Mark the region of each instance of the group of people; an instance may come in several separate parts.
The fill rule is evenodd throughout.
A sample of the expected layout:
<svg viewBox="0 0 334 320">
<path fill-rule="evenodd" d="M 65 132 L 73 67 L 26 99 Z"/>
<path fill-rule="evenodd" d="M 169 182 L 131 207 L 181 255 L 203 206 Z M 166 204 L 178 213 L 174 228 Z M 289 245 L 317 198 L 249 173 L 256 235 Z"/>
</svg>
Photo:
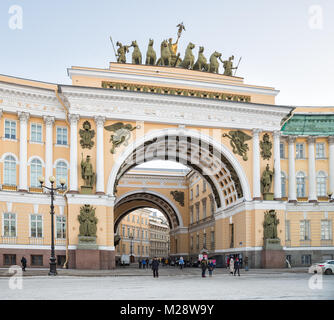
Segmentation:
<svg viewBox="0 0 334 320">
<path fill-rule="evenodd" d="M 229 273 L 232 275 L 236 276 L 236 274 L 237 272 L 239 277 L 240 275 L 240 269 L 242 266 L 242 258 L 232 256 L 227 258 L 227 268 L 229 269 Z M 248 271 L 248 258 L 246 255 L 244 263 L 245 265 L 245 271 Z"/>
<path fill-rule="evenodd" d="M 208 268 L 209 275 L 211 278 L 214 268 L 214 264 L 213 260 L 209 259 L 208 261 L 206 258 L 203 258 L 200 262 L 201 267 L 202 271 L 202 277 L 206 277 L 206 271 Z"/>
</svg>

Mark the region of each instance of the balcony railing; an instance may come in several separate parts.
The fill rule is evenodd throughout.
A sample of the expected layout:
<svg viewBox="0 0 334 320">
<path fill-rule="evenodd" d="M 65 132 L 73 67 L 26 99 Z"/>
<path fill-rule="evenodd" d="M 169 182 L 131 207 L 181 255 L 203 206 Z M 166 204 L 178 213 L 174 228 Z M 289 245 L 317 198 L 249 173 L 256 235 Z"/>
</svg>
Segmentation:
<svg viewBox="0 0 334 320">
<path fill-rule="evenodd" d="M 325 246 L 324 247 L 328 246 L 332 246 L 333 244 L 333 240 L 323 240 L 322 238 L 321 242 L 321 246 Z"/>
<path fill-rule="evenodd" d="M 310 247 L 312 242 L 310 241 L 312 240 L 300 240 L 300 246 L 303 247 Z"/>
<path fill-rule="evenodd" d="M 55 244 L 57 245 L 61 245 L 62 246 L 66 245 L 66 239 L 55 239 Z"/>
<path fill-rule="evenodd" d="M 29 187 L 29 192 L 36 193 L 43 193 L 43 189 L 39 187 Z"/>
<path fill-rule="evenodd" d="M 2 186 L 2 190 L 5 191 L 17 191 L 17 186 L 15 185 L 9 185 L 3 184 Z"/>
<path fill-rule="evenodd" d="M 16 244 L 17 240 L 17 238 L 15 237 L 8 237 L 2 236 L 4 237 L 1 237 L 3 245 L 4 244 Z"/>
<path fill-rule="evenodd" d="M 38 238 L 30 237 L 29 240 L 29 244 L 34 245 L 43 245 L 44 239 L 45 238 Z"/>
</svg>

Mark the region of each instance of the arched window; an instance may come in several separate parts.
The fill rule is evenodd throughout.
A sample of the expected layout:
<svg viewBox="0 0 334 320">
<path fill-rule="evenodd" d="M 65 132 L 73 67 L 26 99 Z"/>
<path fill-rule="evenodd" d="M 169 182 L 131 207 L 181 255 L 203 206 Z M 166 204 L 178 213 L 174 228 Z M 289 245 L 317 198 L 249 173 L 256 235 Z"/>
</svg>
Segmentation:
<svg viewBox="0 0 334 320">
<path fill-rule="evenodd" d="M 281 196 L 284 197 L 286 196 L 286 177 L 284 173 L 285 172 L 281 172 Z"/>
<path fill-rule="evenodd" d="M 317 179 L 317 196 L 326 196 L 326 173 L 322 171 L 320 171 L 317 176 L 316 181 Z"/>
<path fill-rule="evenodd" d="M 61 187 L 60 180 L 60 179 L 64 179 L 66 182 L 64 187 L 66 190 L 68 174 L 67 173 L 67 164 L 63 161 L 59 161 L 56 166 L 56 183 L 57 187 Z"/>
<path fill-rule="evenodd" d="M 30 183 L 31 187 L 36 188 L 40 187 L 40 183 L 38 179 L 39 177 L 43 175 L 42 170 L 42 164 L 40 160 L 38 159 L 34 159 L 31 161 L 30 168 Z"/>
<path fill-rule="evenodd" d="M 9 155 L 5 157 L 4 162 L 4 185 L 16 185 L 16 160 L 13 156 Z"/>
<path fill-rule="evenodd" d="M 296 176 L 297 190 L 297 197 L 305 197 L 305 174 L 302 172 L 298 172 Z"/>
</svg>

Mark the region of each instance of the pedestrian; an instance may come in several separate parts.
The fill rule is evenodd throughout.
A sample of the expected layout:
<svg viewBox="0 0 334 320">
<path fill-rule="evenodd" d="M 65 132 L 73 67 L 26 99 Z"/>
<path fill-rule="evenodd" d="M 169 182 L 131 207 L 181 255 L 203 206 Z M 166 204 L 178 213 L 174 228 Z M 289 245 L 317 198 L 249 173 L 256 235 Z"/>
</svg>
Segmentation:
<svg viewBox="0 0 334 320">
<path fill-rule="evenodd" d="M 26 270 L 26 265 L 27 261 L 25 257 L 23 256 L 21 260 L 22 267 L 22 271 L 26 271 L 25 268 Z"/>
<path fill-rule="evenodd" d="M 138 261 L 139 265 L 139 269 L 143 268 L 142 267 L 142 260 L 140 258 Z"/>
<path fill-rule="evenodd" d="M 207 266 L 207 262 L 206 259 L 203 258 L 201 261 L 202 277 L 206 277 L 205 273 L 206 273 Z"/>
<path fill-rule="evenodd" d="M 144 259 L 143 258 L 142 263 L 143 269 L 145 269 L 146 265 L 146 260 Z"/>
<path fill-rule="evenodd" d="M 155 278 L 156 277 L 158 278 L 159 277 L 158 272 L 159 266 L 159 262 L 157 258 L 155 256 L 152 262 L 153 277 Z"/>
<path fill-rule="evenodd" d="M 209 276 L 212 277 L 212 273 L 214 268 L 214 264 L 212 260 L 209 260 L 208 265 Z"/>
<path fill-rule="evenodd" d="M 233 257 L 231 257 L 229 262 L 229 266 L 230 274 L 232 274 L 233 276 L 234 270 L 234 261 Z"/>
<path fill-rule="evenodd" d="M 244 262 L 245 267 L 245 271 L 248 271 L 248 256 L 246 256 Z"/>
<path fill-rule="evenodd" d="M 151 269 L 152 263 L 152 261 L 154 260 L 150 259 L 149 260 L 149 265 Z"/>
<path fill-rule="evenodd" d="M 240 262 L 238 258 L 236 258 L 236 261 L 234 263 L 234 277 L 236 274 L 236 272 L 238 272 L 238 276 L 240 276 Z"/>
<path fill-rule="evenodd" d="M 149 266 L 149 260 L 150 259 L 146 258 L 146 267 L 148 270 Z"/>
<path fill-rule="evenodd" d="M 229 268 L 230 261 L 230 257 L 227 257 L 226 264 L 227 268 Z"/>
<path fill-rule="evenodd" d="M 181 256 L 179 260 L 180 269 L 183 269 L 184 263 L 183 257 Z"/>
</svg>

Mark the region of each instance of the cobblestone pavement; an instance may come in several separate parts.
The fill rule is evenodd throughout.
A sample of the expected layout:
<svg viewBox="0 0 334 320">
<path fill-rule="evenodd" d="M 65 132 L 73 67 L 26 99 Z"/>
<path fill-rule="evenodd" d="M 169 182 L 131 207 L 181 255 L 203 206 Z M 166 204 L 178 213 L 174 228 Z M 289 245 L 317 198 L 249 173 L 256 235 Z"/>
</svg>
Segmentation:
<svg viewBox="0 0 334 320">
<path fill-rule="evenodd" d="M 213 277 L 201 278 L 200 269 L 192 268 L 181 270 L 174 268 L 160 268 L 160 278 L 153 278 L 151 270 L 146 270 L 130 268 L 100 271 L 84 270 L 59 270 L 58 276 L 54 277 L 47 276 L 47 269 L 40 269 L 28 270 L 22 280 L 22 289 L 10 289 L 10 282 L 12 277 L 5 276 L 5 269 L 0 270 L 3 275 L 0 279 L 0 300 L 12 299 L 65 300 L 78 299 L 82 300 L 89 299 L 116 299 L 120 300 L 127 299 L 152 300 L 156 299 L 169 300 L 187 299 L 185 300 L 202 299 L 254 300 L 263 299 L 276 300 L 297 299 L 310 300 L 317 299 L 334 300 L 334 276 L 319 276 L 317 285 L 310 285 L 310 279 L 315 276 L 307 273 L 305 269 L 282 269 L 278 270 L 256 269 L 247 272 L 241 270 L 241 277 L 229 275 L 226 269 L 216 269 Z"/>
</svg>

